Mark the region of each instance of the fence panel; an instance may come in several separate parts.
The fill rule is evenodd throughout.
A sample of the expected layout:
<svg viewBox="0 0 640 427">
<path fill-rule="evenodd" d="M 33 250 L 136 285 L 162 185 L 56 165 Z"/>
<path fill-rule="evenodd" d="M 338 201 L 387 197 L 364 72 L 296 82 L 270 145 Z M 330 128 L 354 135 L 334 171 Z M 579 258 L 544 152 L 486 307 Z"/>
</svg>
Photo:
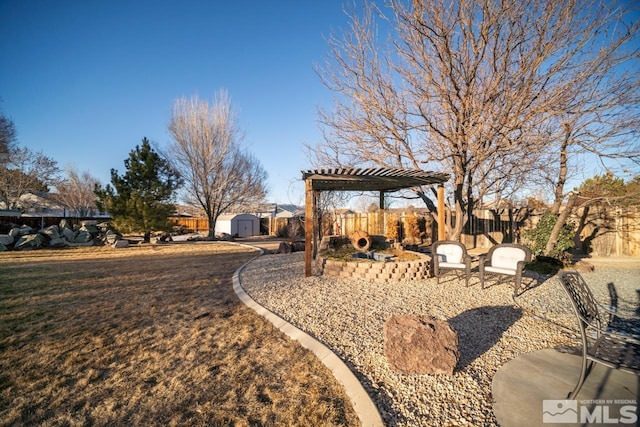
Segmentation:
<svg viewBox="0 0 640 427">
<path fill-rule="evenodd" d="M 580 209 L 569 219 L 577 226 L 582 224 L 576 239 L 576 249 L 600 256 L 627 256 L 640 257 L 640 207 L 624 208 L 592 207 L 584 217 L 584 209 Z M 535 227 L 544 211 L 525 208 L 491 210 L 475 210 L 466 225 L 460 239 L 468 248 L 489 248 L 497 243 L 521 242 L 522 233 L 527 229 Z M 378 212 L 361 212 L 341 214 L 334 217 L 329 211 L 329 222 L 334 225 L 323 232 L 349 235 L 362 229 L 370 234 L 380 234 L 379 222 L 381 217 Z M 397 222 L 400 241 L 407 238 L 411 220 L 411 212 L 393 211 L 384 211 L 382 218 L 384 234 L 389 235 L 388 225 Z M 422 241 L 428 245 L 437 235 L 437 223 L 428 212 L 415 213 L 424 223 Z"/>
</svg>

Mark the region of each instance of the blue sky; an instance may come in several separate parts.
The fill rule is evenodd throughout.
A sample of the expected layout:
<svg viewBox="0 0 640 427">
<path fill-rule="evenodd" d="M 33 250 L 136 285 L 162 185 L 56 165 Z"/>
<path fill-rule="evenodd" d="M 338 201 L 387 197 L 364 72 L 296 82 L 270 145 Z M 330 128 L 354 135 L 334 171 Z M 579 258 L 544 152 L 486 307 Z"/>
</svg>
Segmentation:
<svg viewBox="0 0 640 427">
<path fill-rule="evenodd" d="M 170 140 L 167 127 L 174 99 L 194 95 L 211 100 L 218 90 L 226 88 L 239 112 L 240 127 L 244 130 L 246 147 L 259 159 L 269 175 L 269 201 L 281 203 L 303 203 L 303 188 L 300 170 L 310 168 L 304 153 L 303 142 L 314 143 L 321 139 L 317 124 L 317 107 L 330 105 L 332 95 L 314 72 L 314 64 L 323 62 L 328 50 L 325 36 L 347 24 L 341 0 L 313 1 L 247 1 L 168 1 L 67 1 L 0 0 L 0 51 L 4 60 L 0 72 L 0 110 L 15 123 L 20 145 L 42 152 L 56 160 L 62 168 L 72 164 L 78 171 L 88 171 L 104 184 L 109 183 L 111 167 L 124 173 L 124 160 L 145 135 L 160 148 Z"/>
</svg>

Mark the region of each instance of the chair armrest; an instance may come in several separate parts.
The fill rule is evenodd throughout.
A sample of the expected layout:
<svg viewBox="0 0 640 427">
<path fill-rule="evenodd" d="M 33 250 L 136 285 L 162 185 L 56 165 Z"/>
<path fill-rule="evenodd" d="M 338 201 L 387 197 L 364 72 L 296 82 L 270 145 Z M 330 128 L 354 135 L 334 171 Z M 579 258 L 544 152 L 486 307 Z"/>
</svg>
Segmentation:
<svg viewBox="0 0 640 427">
<path fill-rule="evenodd" d="M 621 331 L 617 329 L 612 329 L 607 326 L 606 328 L 599 327 L 598 325 L 589 322 L 581 316 L 579 318 L 585 325 L 585 330 L 592 330 L 597 332 L 601 334 L 624 340 L 632 343 L 635 345 L 640 345 L 640 336 L 632 333 Z"/>
<path fill-rule="evenodd" d="M 624 320 L 640 320 L 640 315 L 637 314 L 637 309 L 618 305 L 619 306 L 614 306 L 603 304 L 598 303 L 599 308 L 608 314 L 614 315 Z"/>
<path fill-rule="evenodd" d="M 463 258 L 463 261 L 467 267 L 470 267 L 471 263 L 472 260 L 470 255 L 466 254 Z"/>
<path fill-rule="evenodd" d="M 526 261 L 518 261 L 516 266 L 516 270 L 519 272 L 522 272 L 524 270 L 524 266 L 529 262 Z"/>
<path fill-rule="evenodd" d="M 483 269 L 485 265 L 491 266 L 491 262 L 490 258 L 488 258 L 486 254 L 484 254 L 479 256 L 479 268 L 482 269 Z"/>
</svg>

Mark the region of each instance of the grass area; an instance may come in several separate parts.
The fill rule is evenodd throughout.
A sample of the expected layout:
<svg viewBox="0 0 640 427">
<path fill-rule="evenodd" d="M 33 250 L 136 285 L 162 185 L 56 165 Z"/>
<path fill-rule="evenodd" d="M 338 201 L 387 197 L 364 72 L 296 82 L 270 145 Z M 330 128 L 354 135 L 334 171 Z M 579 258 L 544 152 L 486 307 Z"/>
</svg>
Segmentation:
<svg viewBox="0 0 640 427">
<path fill-rule="evenodd" d="M 231 278 L 234 271 L 256 253 L 234 245 L 203 243 L 192 244 L 146 245 L 116 250 L 109 247 L 100 247 L 0 253 L 0 425 L 222 425 L 237 426 L 262 425 L 359 425 L 358 420 L 342 388 L 314 355 L 291 340 L 239 301 L 233 292 Z"/>
</svg>

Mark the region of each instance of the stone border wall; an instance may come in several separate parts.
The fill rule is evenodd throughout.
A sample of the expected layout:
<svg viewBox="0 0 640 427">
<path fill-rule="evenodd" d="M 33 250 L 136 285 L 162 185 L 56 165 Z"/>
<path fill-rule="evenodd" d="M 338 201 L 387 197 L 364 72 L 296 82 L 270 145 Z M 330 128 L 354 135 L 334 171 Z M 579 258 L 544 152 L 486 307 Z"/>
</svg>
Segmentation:
<svg viewBox="0 0 640 427">
<path fill-rule="evenodd" d="M 316 263 L 322 273 L 327 276 L 343 278 L 356 278 L 368 280 L 390 280 L 394 281 L 409 280 L 421 280 L 431 277 L 431 257 L 427 255 L 416 252 L 412 252 L 421 258 L 417 260 L 396 262 L 352 261 L 348 262 L 323 258 L 320 254 L 316 257 Z"/>
</svg>

